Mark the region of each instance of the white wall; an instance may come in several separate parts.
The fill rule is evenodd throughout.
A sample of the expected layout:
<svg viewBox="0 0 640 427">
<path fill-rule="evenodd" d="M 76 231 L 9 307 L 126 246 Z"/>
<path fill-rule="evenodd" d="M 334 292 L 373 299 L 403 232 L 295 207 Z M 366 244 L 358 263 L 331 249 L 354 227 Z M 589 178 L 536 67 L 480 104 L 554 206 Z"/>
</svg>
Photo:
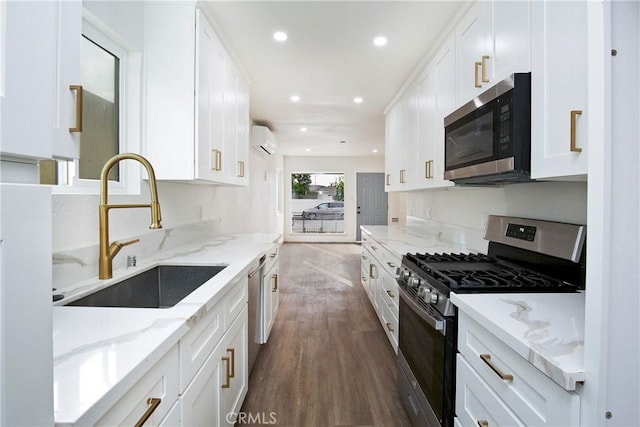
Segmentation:
<svg viewBox="0 0 640 427">
<path fill-rule="evenodd" d="M 284 231 L 284 241 L 301 242 L 355 242 L 356 236 L 356 172 L 384 172 L 384 157 L 284 157 L 284 164 Z M 345 208 L 345 233 L 314 234 L 310 233 L 303 234 L 291 233 L 290 221 L 291 215 L 291 173 L 321 173 L 345 173 L 345 192 L 344 196 Z"/>
<path fill-rule="evenodd" d="M 587 206 L 587 184 L 583 182 L 534 182 L 523 184 L 514 184 L 497 187 L 451 187 L 444 189 L 407 193 L 407 215 L 436 220 L 449 224 L 481 230 L 484 228 L 484 221 L 487 214 L 507 215 L 574 223 L 586 224 Z"/>
</svg>

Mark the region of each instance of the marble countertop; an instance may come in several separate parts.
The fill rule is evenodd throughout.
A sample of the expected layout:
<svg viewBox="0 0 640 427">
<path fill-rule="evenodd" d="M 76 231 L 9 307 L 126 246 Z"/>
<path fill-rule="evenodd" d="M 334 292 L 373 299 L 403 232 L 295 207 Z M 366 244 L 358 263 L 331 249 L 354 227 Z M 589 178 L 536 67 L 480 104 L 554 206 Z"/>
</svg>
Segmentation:
<svg viewBox="0 0 640 427">
<path fill-rule="evenodd" d="M 219 236 L 203 244 L 182 247 L 165 253 L 131 269 L 122 268 L 115 270 L 113 279 L 103 281 L 85 280 L 77 286 L 65 290 L 65 299 L 61 302 L 68 302 L 145 270 L 164 263 L 191 265 L 226 265 L 227 267 L 172 308 L 154 309 L 75 307 L 56 305 L 53 309 L 54 383 L 54 414 L 56 425 L 92 425 L 174 345 L 193 325 L 192 320 L 213 306 L 223 295 L 227 284 L 238 276 L 245 274 L 251 263 L 282 238 L 278 234 L 235 234 Z"/>
<path fill-rule="evenodd" d="M 576 389 L 576 383 L 585 381 L 584 355 L 585 293 L 495 294 L 457 294 L 451 293 L 451 302 L 497 337 L 534 366 L 566 390 L 571 391 Z"/>
<path fill-rule="evenodd" d="M 478 239 L 480 232 L 473 230 L 466 230 L 460 229 L 455 233 L 448 232 L 442 228 L 430 228 L 423 226 L 401 226 L 397 225 L 381 226 L 362 225 L 361 228 L 368 233 L 378 242 L 386 248 L 400 257 L 407 253 L 435 253 L 452 252 L 473 253 L 482 252 L 484 245 Z"/>
</svg>

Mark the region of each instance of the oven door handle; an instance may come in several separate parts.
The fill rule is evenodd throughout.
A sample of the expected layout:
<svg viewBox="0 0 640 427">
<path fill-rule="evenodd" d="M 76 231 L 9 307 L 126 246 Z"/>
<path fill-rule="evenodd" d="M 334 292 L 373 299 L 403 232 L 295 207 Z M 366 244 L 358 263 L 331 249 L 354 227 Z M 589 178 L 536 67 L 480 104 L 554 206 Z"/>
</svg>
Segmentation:
<svg viewBox="0 0 640 427">
<path fill-rule="evenodd" d="M 445 323 L 444 319 L 439 318 L 429 313 L 417 304 L 405 290 L 399 285 L 401 299 L 405 302 L 410 309 L 430 326 L 437 331 L 438 331 L 444 336 L 446 332 Z"/>
</svg>

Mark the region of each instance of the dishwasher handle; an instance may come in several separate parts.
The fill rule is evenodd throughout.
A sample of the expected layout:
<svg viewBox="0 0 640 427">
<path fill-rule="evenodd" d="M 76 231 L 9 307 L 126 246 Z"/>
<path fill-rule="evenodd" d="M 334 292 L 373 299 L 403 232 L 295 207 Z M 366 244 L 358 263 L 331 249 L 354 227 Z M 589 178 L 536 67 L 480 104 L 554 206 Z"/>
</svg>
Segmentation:
<svg viewBox="0 0 640 427">
<path fill-rule="evenodd" d="M 266 262 L 266 255 L 264 255 L 260 258 L 258 267 L 257 267 L 252 271 L 248 274 L 248 278 L 252 278 L 253 276 L 259 272 Z"/>
</svg>

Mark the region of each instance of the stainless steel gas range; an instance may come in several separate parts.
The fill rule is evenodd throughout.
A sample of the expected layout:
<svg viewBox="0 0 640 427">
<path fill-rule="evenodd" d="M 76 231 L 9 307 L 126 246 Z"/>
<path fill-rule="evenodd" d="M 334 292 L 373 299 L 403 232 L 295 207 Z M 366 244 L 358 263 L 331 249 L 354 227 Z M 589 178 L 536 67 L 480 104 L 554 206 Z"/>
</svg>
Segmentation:
<svg viewBox="0 0 640 427">
<path fill-rule="evenodd" d="M 452 426 L 455 415 L 455 371 L 457 324 L 457 311 L 449 299 L 450 293 L 576 292 L 584 288 L 585 266 L 584 244 L 585 226 L 513 217 L 490 216 L 484 238 L 489 241 L 488 254 L 407 254 L 403 258 L 397 279 L 400 290 L 399 320 L 398 387 L 401 397 L 414 426 Z"/>
</svg>

